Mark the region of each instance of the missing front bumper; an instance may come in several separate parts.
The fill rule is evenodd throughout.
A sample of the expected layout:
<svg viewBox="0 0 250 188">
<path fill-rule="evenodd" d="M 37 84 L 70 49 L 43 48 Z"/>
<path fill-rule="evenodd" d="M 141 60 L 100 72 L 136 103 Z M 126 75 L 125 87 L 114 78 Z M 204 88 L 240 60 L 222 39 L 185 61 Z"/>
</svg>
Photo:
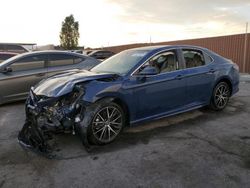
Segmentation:
<svg viewBox="0 0 250 188">
<path fill-rule="evenodd" d="M 48 141 L 51 137 L 51 135 L 49 133 L 45 134 L 45 132 L 41 130 L 36 126 L 36 122 L 33 121 L 35 120 L 26 120 L 26 121 L 22 129 L 19 133 L 18 136 L 18 140 L 21 146 L 26 148 L 30 149 L 39 153 L 51 153 L 52 150 L 49 144 L 48 145 Z"/>
<path fill-rule="evenodd" d="M 40 129 L 37 125 L 36 119 L 34 118 L 32 119 L 27 119 L 23 127 L 19 133 L 18 136 L 18 141 L 21 146 L 26 149 L 28 149 L 34 152 L 44 156 L 48 158 L 56 158 L 56 153 L 53 151 L 56 151 L 54 144 L 53 140 L 52 142 L 55 133 L 50 131 Z M 88 153 L 92 149 L 91 144 L 89 144 L 87 133 L 87 127 L 81 127 L 81 129 L 78 125 L 77 132 L 81 139 L 82 143 Z"/>
</svg>

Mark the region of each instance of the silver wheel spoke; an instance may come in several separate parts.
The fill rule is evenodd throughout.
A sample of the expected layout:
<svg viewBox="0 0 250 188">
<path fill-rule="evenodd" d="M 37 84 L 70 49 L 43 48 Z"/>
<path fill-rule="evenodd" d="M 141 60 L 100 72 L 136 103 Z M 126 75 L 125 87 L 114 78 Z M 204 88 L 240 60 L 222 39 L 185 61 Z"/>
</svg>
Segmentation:
<svg viewBox="0 0 250 188">
<path fill-rule="evenodd" d="M 102 121 L 96 121 L 92 123 L 98 124 L 103 123 L 104 124 L 106 122 Z"/>
<path fill-rule="evenodd" d="M 108 128 L 108 135 L 110 141 L 110 128 Z"/>
<path fill-rule="evenodd" d="M 101 140 L 102 139 L 105 132 L 106 132 L 106 128 L 105 126 L 99 138 Z"/>
<path fill-rule="evenodd" d="M 224 85 L 221 90 L 221 94 L 223 94 L 225 90 L 225 89 Z"/>
<path fill-rule="evenodd" d="M 95 132 L 93 133 L 96 134 L 102 130 L 105 129 L 105 126 L 101 128 Z"/>
<path fill-rule="evenodd" d="M 116 129 L 120 129 L 120 126 L 119 125 L 115 125 L 114 124 L 110 125 L 111 127 Z"/>
<path fill-rule="evenodd" d="M 222 100 L 220 98 L 219 105 L 220 106 L 221 106 Z"/>
<path fill-rule="evenodd" d="M 106 111 L 108 120 L 110 117 L 109 110 L 107 106 Z"/>
<path fill-rule="evenodd" d="M 110 116 L 110 120 L 115 114 L 113 113 L 117 110 L 114 108 Z"/>
<path fill-rule="evenodd" d="M 121 127 L 122 123 L 119 123 L 111 122 L 111 126 L 117 129 L 119 129 Z"/>
<path fill-rule="evenodd" d="M 228 90 L 224 92 L 223 95 L 224 96 L 226 96 L 227 97 L 229 93 L 229 91 Z"/>
<path fill-rule="evenodd" d="M 110 130 L 116 135 L 118 134 L 110 127 Z"/>
<path fill-rule="evenodd" d="M 102 119 L 101 120 L 105 122 L 104 118 L 98 113 L 97 116 L 98 116 Z"/>
<path fill-rule="evenodd" d="M 120 118 L 121 118 L 121 115 L 119 115 L 119 116 L 115 118 L 115 119 L 111 121 L 112 123 L 115 122 Z"/>
<path fill-rule="evenodd" d="M 218 99 L 216 103 L 216 105 L 219 105 L 220 101 L 220 99 Z"/>
</svg>

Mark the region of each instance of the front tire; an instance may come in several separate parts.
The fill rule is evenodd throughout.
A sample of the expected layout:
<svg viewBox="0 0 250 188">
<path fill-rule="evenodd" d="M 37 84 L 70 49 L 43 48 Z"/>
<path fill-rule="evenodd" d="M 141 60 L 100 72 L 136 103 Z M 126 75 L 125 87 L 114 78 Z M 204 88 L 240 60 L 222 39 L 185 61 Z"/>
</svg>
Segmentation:
<svg viewBox="0 0 250 188">
<path fill-rule="evenodd" d="M 110 143 L 116 139 L 120 134 L 125 124 L 125 115 L 123 109 L 117 104 L 113 102 L 108 102 L 104 100 L 105 101 L 100 101 L 95 105 L 94 106 L 94 113 L 92 113 L 91 121 L 88 127 L 88 137 L 90 142 L 94 144 L 102 145 Z"/>
<path fill-rule="evenodd" d="M 228 103 L 230 96 L 231 91 L 229 86 L 228 83 L 224 82 L 219 82 L 214 89 L 210 104 L 210 108 L 214 110 L 219 111 L 224 109 Z"/>
</svg>

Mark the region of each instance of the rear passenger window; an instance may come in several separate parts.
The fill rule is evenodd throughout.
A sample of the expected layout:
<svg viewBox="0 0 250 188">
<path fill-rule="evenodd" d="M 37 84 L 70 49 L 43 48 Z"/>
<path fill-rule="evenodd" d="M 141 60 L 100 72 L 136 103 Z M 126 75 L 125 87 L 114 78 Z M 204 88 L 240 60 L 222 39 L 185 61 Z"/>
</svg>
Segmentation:
<svg viewBox="0 0 250 188">
<path fill-rule="evenodd" d="M 10 67 L 12 68 L 13 72 L 19 71 L 23 71 L 39 69 L 44 68 L 44 64 L 47 57 L 46 55 L 34 55 L 36 56 L 25 57 L 18 60 L 11 64 Z"/>
<path fill-rule="evenodd" d="M 72 65 L 74 64 L 74 56 L 66 54 L 51 54 L 49 60 L 49 67 L 59 66 L 63 66 Z"/>
<path fill-rule="evenodd" d="M 185 50 L 187 49 L 183 50 L 183 54 L 185 61 L 186 65 L 186 69 L 187 68 L 197 67 L 205 65 L 205 60 L 202 52 L 197 50 Z"/>
</svg>

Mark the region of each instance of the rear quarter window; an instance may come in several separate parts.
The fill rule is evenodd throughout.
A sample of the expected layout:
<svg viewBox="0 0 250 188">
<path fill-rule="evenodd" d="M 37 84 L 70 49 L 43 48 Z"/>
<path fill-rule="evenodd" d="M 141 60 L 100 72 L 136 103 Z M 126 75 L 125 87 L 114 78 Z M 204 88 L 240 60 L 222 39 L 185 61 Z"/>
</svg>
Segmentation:
<svg viewBox="0 0 250 188">
<path fill-rule="evenodd" d="M 67 54 L 53 54 L 49 55 L 49 67 L 63 66 L 72 65 L 74 64 L 74 56 Z"/>
<path fill-rule="evenodd" d="M 203 53 L 204 55 L 205 63 L 208 64 L 212 63 L 213 61 L 212 57 L 205 53 Z"/>
<path fill-rule="evenodd" d="M 80 57 L 74 57 L 74 61 L 73 59 L 75 65 L 76 64 L 83 62 L 84 61 L 85 61 L 86 58 Z"/>
</svg>

